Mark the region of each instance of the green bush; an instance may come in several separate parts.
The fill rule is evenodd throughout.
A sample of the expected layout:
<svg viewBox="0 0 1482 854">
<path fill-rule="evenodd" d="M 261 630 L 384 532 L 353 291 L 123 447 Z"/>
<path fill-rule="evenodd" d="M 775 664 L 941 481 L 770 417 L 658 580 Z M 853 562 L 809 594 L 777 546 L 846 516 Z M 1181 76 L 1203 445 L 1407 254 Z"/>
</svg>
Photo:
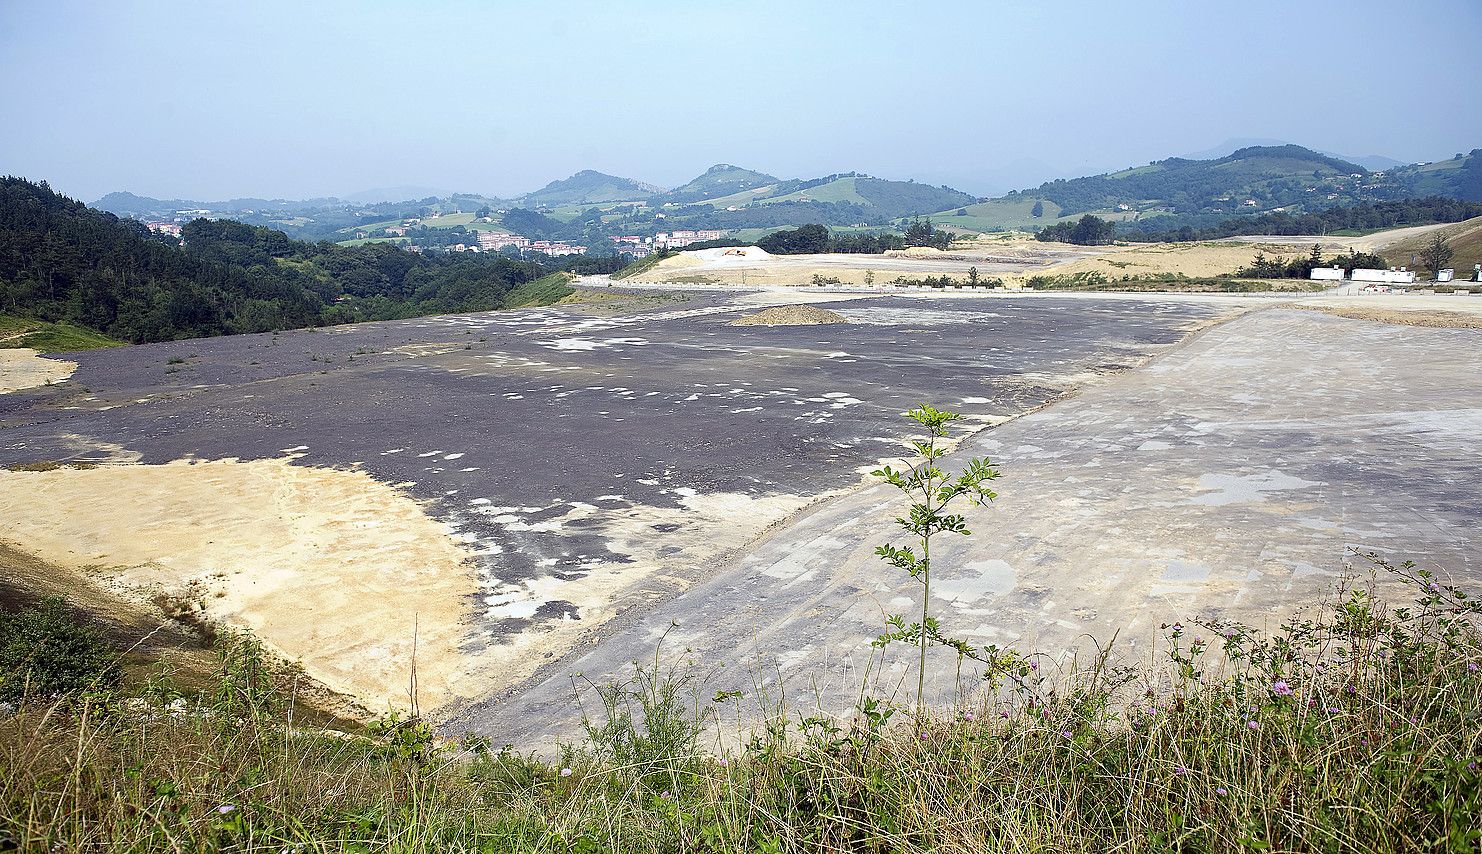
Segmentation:
<svg viewBox="0 0 1482 854">
<path fill-rule="evenodd" d="M 111 688 L 118 683 L 121 673 L 116 654 L 102 634 L 92 627 L 78 622 L 62 598 L 48 598 L 34 606 L 12 613 L 0 614 L 0 699 L 17 700 L 26 695 L 37 697 L 73 694 L 87 690 Z"/>
</svg>

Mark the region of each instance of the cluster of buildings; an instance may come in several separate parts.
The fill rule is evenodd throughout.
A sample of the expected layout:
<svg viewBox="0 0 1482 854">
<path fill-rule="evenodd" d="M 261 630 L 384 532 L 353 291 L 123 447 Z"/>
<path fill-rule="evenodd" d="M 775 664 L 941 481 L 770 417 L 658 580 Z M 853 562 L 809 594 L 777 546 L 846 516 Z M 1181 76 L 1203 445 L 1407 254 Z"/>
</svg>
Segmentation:
<svg viewBox="0 0 1482 854">
<path fill-rule="evenodd" d="M 179 238 L 182 232 L 182 228 L 179 224 L 172 222 L 153 221 L 144 223 L 149 230 L 158 233 L 167 234 Z"/>
<path fill-rule="evenodd" d="M 679 249 L 694 243 L 721 239 L 725 233 L 721 230 L 687 230 L 681 229 L 670 232 L 660 232 L 651 238 L 633 235 L 625 236 L 616 236 L 611 238 L 619 252 L 638 258 L 645 257 L 660 249 Z"/>
<path fill-rule="evenodd" d="M 522 251 L 540 252 L 552 256 L 587 253 L 586 247 L 559 241 L 539 240 L 527 238 L 507 232 L 493 231 L 479 231 L 477 235 L 477 243 L 473 245 L 457 244 L 450 247 L 453 251 L 497 251 L 509 247 L 514 247 Z"/>
</svg>

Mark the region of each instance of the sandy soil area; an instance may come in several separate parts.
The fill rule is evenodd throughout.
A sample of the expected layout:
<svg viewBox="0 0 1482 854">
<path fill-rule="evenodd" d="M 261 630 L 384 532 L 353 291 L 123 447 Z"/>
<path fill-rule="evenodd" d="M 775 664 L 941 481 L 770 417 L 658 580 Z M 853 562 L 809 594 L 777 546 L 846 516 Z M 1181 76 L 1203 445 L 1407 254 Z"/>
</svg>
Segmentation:
<svg viewBox="0 0 1482 854">
<path fill-rule="evenodd" d="M 483 689 L 468 682 L 469 659 L 460 649 L 474 579 L 463 550 L 412 499 L 360 472 L 294 466 L 288 459 L 274 459 L 26 471 L 0 471 L 0 515 L 5 539 L 53 564 L 86 569 L 106 587 L 145 600 L 165 597 L 202 612 L 208 618 L 243 626 L 331 689 L 359 697 L 371 712 L 406 706 L 415 634 L 419 700 L 428 710 Z"/>
<path fill-rule="evenodd" d="M 1381 249 L 1442 227 L 1430 225 L 1388 230 L 1360 237 L 1250 236 L 1210 242 L 1169 244 L 1135 244 L 1104 247 L 1087 247 L 1041 242 L 1022 234 L 984 236 L 946 251 L 924 248 L 874 255 L 833 254 L 777 256 L 752 247 L 684 252 L 665 260 L 632 281 L 648 283 L 671 282 L 702 284 L 809 285 L 815 275 L 852 285 L 887 285 L 898 277 L 949 276 L 961 278 L 974 266 L 983 279 L 998 278 L 1011 288 L 1020 286 L 1031 276 L 1099 272 L 1115 280 L 1124 276 L 1180 274 L 1195 278 L 1229 274 L 1250 263 L 1258 250 L 1273 255 L 1304 255 L 1315 242 L 1329 254 Z"/>
<path fill-rule="evenodd" d="M 761 325 L 769 326 L 790 325 L 810 325 L 840 323 L 848 322 L 847 318 L 833 311 L 806 305 L 787 305 L 768 308 L 756 313 L 744 316 L 732 322 L 732 326 Z"/>
<path fill-rule="evenodd" d="M 1387 309 L 1380 307 L 1302 305 L 1303 308 L 1346 318 L 1405 325 L 1440 328 L 1461 328 L 1482 329 L 1482 314 L 1441 311 Z"/>
<path fill-rule="evenodd" d="M 70 376 L 78 365 L 73 362 L 42 357 L 36 350 L 25 348 L 0 349 L 0 394 L 36 387 L 63 380 Z"/>
</svg>

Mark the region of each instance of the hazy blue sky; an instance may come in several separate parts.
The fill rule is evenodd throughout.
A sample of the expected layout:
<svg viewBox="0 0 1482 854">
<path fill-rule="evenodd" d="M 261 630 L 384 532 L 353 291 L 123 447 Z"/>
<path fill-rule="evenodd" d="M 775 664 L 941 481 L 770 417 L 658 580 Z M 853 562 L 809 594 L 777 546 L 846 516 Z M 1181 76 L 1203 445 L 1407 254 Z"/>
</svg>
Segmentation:
<svg viewBox="0 0 1482 854">
<path fill-rule="evenodd" d="M 850 170 L 954 185 L 977 192 L 1209 149 L 1230 138 L 1275 138 L 1351 155 L 1381 154 L 1408 161 L 1437 159 L 1482 145 L 1482 0 L 1159 2 L 1040 0 L 953 3 L 787 2 L 409 2 L 388 3 L 0 2 L 0 171 L 49 180 L 58 190 L 89 200 L 116 189 L 160 197 L 211 199 L 233 196 L 308 197 L 406 185 L 513 196 L 585 167 L 673 186 L 722 161 L 790 177 Z"/>
</svg>

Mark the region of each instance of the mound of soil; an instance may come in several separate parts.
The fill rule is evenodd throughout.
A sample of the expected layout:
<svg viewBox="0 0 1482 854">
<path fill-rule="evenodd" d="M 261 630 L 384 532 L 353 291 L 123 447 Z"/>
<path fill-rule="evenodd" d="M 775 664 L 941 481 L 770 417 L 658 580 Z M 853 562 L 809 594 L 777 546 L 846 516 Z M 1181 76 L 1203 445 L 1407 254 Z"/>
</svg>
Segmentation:
<svg viewBox="0 0 1482 854">
<path fill-rule="evenodd" d="M 1477 329 L 1482 328 L 1482 316 L 1459 312 L 1440 310 L 1401 310 L 1355 306 L 1327 306 L 1301 305 L 1300 308 L 1321 312 L 1341 317 L 1385 323 L 1426 327 Z"/>
<path fill-rule="evenodd" d="M 733 321 L 730 325 L 735 326 L 760 325 L 771 326 L 794 325 L 815 325 L 841 323 L 848 323 L 847 319 L 835 312 L 809 305 L 783 305 L 769 308 Z"/>
</svg>

